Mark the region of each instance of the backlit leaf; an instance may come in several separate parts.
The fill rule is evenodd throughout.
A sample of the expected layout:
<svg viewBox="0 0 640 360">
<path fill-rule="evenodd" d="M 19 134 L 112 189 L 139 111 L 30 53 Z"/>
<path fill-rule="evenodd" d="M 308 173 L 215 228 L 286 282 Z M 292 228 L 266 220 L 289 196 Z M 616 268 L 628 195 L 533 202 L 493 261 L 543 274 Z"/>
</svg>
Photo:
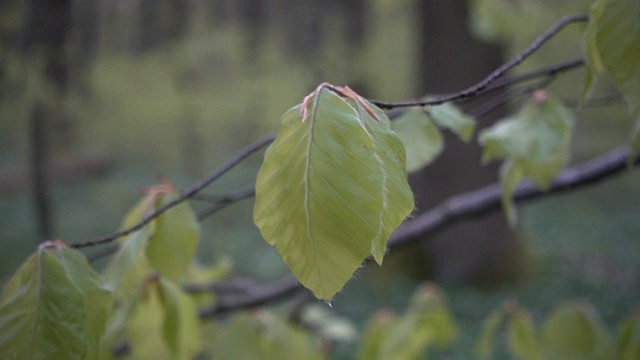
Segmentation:
<svg viewBox="0 0 640 360">
<path fill-rule="evenodd" d="M 607 330 L 593 308 L 587 304 L 580 302 L 560 306 L 551 314 L 544 324 L 542 334 L 542 347 L 545 354 L 544 358 L 565 359 L 605 359 L 609 348 L 609 338 Z"/>
<path fill-rule="evenodd" d="M 412 172 L 420 169 L 432 162 L 435 158 L 443 149 L 443 139 L 440 132 L 423 109 L 409 109 L 402 114 L 401 117 L 395 120 L 392 125 L 393 129 L 402 140 L 405 148 L 407 171 Z"/>
<path fill-rule="evenodd" d="M 0 353 L 7 359 L 90 359 L 97 358 L 100 338 L 111 311 L 111 293 L 102 286 L 99 277 L 92 269 L 83 255 L 60 242 L 56 241 L 42 244 L 36 253 L 29 258 L 9 281 L 0 300 Z"/>
<path fill-rule="evenodd" d="M 465 114 L 453 103 L 445 103 L 440 105 L 434 106 L 428 109 L 428 113 L 431 119 L 439 126 L 450 130 L 460 137 L 464 142 L 469 142 L 472 138 L 475 127 L 475 123 L 471 117 Z"/>
<path fill-rule="evenodd" d="M 103 274 L 105 285 L 110 289 L 118 294 L 125 295 L 129 295 L 135 293 L 138 289 L 141 283 L 146 277 L 150 270 L 150 266 L 146 258 L 145 251 L 149 241 L 151 229 L 147 226 L 121 240 L 118 251 L 112 256 Z"/>
<path fill-rule="evenodd" d="M 328 88 L 322 86 L 305 100 L 305 111 L 301 113 L 301 105 L 289 110 L 283 117 L 279 135 L 267 151 L 256 182 L 255 222 L 267 242 L 274 246 L 297 278 L 319 298 L 329 300 L 340 290 L 367 256 L 372 255 L 378 263 L 382 262 L 389 236 L 413 209 L 413 197 L 407 182 L 404 149 L 401 141 L 392 131 L 384 113 L 362 98 L 343 99 Z"/>
<path fill-rule="evenodd" d="M 138 301 L 132 306 L 127 315 L 126 323 L 124 331 L 124 337 L 131 347 L 131 353 L 134 359 L 152 359 L 161 360 L 165 359 L 169 360 L 174 358 L 173 354 L 165 340 L 164 336 L 163 325 L 165 318 L 165 308 L 162 302 L 159 286 L 159 281 L 152 279 L 146 281 L 141 289 L 141 295 Z"/>
<path fill-rule="evenodd" d="M 569 149 L 574 121 L 572 113 L 560 104 L 560 102 L 541 91 L 536 91 L 532 97 L 532 101 L 528 103 L 514 116 L 504 119 L 493 126 L 482 131 L 479 136 L 480 143 L 484 146 L 483 161 L 487 162 L 496 159 L 505 159 L 501 173 L 501 180 L 503 184 L 503 190 L 502 201 L 512 225 L 516 219 L 511 197 L 519 181 L 524 177 L 530 178 L 543 190 L 547 189 L 556 175 L 565 165 L 570 157 Z"/>
</svg>

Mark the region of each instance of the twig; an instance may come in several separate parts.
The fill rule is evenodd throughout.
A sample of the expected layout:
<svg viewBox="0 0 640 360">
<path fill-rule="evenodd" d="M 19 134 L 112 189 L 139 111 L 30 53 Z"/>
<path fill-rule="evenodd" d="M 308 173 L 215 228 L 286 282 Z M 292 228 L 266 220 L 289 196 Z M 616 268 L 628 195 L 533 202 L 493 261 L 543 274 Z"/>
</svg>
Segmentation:
<svg viewBox="0 0 640 360">
<path fill-rule="evenodd" d="M 467 218 L 488 213 L 500 208 L 501 194 L 501 185 L 496 183 L 481 188 L 477 190 L 454 196 L 435 207 L 402 225 L 391 237 L 388 244 L 389 250 L 394 250 L 413 243 L 424 240 L 425 235 L 432 234 Z M 513 195 L 513 200 L 518 203 L 537 198 L 549 196 L 553 194 L 579 189 L 611 177 L 623 171 L 628 168 L 629 150 L 623 147 L 611 151 L 596 158 L 565 169 L 554 181 L 550 189 L 545 192 L 540 192 L 532 182 L 524 182 L 519 185 Z M 251 308 L 282 300 L 295 292 L 304 289 L 292 278 L 288 277 L 276 282 L 257 286 L 252 290 L 247 291 L 250 295 L 239 298 L 222 299 L 212 307 L 201 311 L 199 315 L 203 318 L 209 318 L 237 310 Z M 640 162 L 640 154 L 631 162 L 637 166 Z"/>
<path fill-rule="evenodd" d="M 209 318 L 219 316 L 226 313 L 240 309 L 245 309 L 254 308 L 269 303 L 285 299 L 299 290 L 303 289 L 298 283 L 296 279 L 292 277 L 287 277 L 272 283 L 256 286 L 250 293 L 251 295 L 240 297 L 226 297 L 219 298 L 215 305 L 207 309 L 203 309 L 200 313 L 200 318 Z"/>
<path fill-rule="evenodd" d="M 80 248 L 102 244 L 110 242 L 120 237 L 125 236 L 141 229 L 155 218 L 166 211 L 192 197 L 240 163 L 244 159 L 250 155 L 271 143 L 275 138 L 275 134 L 270 134 L 247 146 L 231 158 L 219 168 L 215 170 L 206 177 L 195 184 L 183 192 L 175 199 L 156 210 L 145 217 L 138 223 L 128 228 L 84 242 L 72 244 L 71 247 L 76 248 Z"/>
<path fill-rule="evenodd" d="M 383 109 L 388 109 L 419 106 L 436 105 L 467 98 L 474 96 L 486 89 L 491 84 L 499 78 L 503 76 L 510 70 L 518 65 L 538 50 L 541 46 L 552 38 L 569 24 L 577 22 L 584 22 L 589 20 L 588 15 L 581 14 L 569 16 L 563 18 L 535 40 L 522 52 L 513 59 L 498 68 L 481 81 L 470 87 L 459 92 L 441 96 L 423 101 L 397 102 L 387 102 L 373 101 L 372 103 Z"/>
<path fill-rule="evenodd" d="M 500 208 L 502 190 L 498 182 L 467 193 L 454 196 L 435 207 L 402 225 L 391 237 L 388 243 L 390 249 L 398 248 L 417 241 L 422 237 L 468 217 L 480 215 Z M 530 181 L 522 182 L 517 188 L 513 196 L 514 203 L 580 188 L 612 176 L 626 169 L 629 156 L 629 150 L 623 147 L 611 151 L 594 159 L 566 169 L 556 178 L 548 191 L 542 192 Z M 632 161 L 636 165 L 640 162 L 640 155 Z"/>
<path fill-rule="evenodd" d="M 244 188 L 237 191 L 217 198 L 214 205 L 200 212 L 197 217 L 199 222 L 223 209 L 228 206 L 240 200 L 246 199 L 251 197 L 255 195 L 255 186 L 248 186 Z"/>
</svg>

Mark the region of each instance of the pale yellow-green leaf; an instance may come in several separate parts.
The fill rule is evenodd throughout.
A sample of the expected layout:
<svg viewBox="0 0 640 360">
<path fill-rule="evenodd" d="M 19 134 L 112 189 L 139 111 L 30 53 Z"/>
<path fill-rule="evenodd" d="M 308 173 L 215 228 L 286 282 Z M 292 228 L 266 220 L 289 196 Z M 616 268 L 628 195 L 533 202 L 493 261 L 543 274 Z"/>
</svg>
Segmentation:
<svg viewBox="0 0 640 360">
<path fill-rule="evenodd" d="M 124 331 L 124 340 L 129 343 L 132 355 L 134 359 L 143 359 L 166 360 L 174 359 L 174 355 L 165 341 L 164 336 L 163 327 L 165 315 L 165 309 L 163 305 L 159 289 L 159 282 L 154 280 L 148 280 L 144 285 L 142 291 L 142 295 L 129 312 Z"/>
<path fill-rule="evenodd" d="M 475 128 L 475 121 L 469 116 L 465 114 L 453 103 L 446 103 L 428 108 L 428 113 L 431 119 L 439 126 L 450 130 L 456 134 L 462 140 L 468 143 L 472 138 Z"/>
<path fill-rule="evenodd" d="M 392 126 L 397 135 L 402 139 L 406 154 L 406 166 L 408 172 L 413 172 L 421 169 L 433 161 L 443 148 L 443 139 L 440 132 L 423 109 L 409 109 L 403 113 L 400 117 L 394 121 Z"/>
<path fill-rule="evenodd" d="M 503 203 L 511 222 L 515 221 L 515 211 L 510 199 L 518 183 L 523 177 L 527 177 L 534 181 L 541 190 L 548 189 L 553 179 L 568 162 L 570 155 L 570 143 L 574 122 L 573 114 L 557 100 L 547 93 L 541 92 L 535 92 L 530 101 L 516 114 L 509 118 L 504 119 L 479 134 L 479 141 L 484 146 L 483 157 L 484 162 L 499 159 L 505 159 L 501 172 L 501 180 L 503 184 Z"/>
<path fill-rule="evenodd" d="M 512 355 L 517 359 L 534 360 L 540 359 L 540 344 L 536 332 L 534 323 L 532 318 L 528 311 L 520 307 L 518 307 L 509 313 L 509 316 L 507 322 L 507 332 L 509 348 Z"/>
<path fill-rule="evenodd" d="M 167 279 L 160 279 L 160 285 L 161 299 L 164 309 L 163 332 L 163 337 L 165 342 L 171 351 L 174 359 L 192 359 L 196 357 L 201 350 L 200 327 L 200 322 L 198 316 L 198 310 L 192 298 L 182 291 L 179 286 Z"/>
<path fill-rule="evenodd" d="M 589 304 L 581 302 L 560 305 L 545 321 L 542 331 L 542 347 L 544 354 L 543 358 L 554 359 L 607 359 L 610 343 L 608 331 L 593 308 Z"/>
<path fill-rule="evenodd" d="M 180 280 L 187 270 L 196 252 L 200 237 L 200 228 L 195 215 L 188 202 L 184 202 L 165 212 L 155 220 L 156 224 L 155 232 L 153 233 L 146 249 L 146 253 L 151 266 L 161 274 L 161 276 L 174 280 Z M 162 206 L 176 198 L 177 194 L 172 192 L 161 195 L 162 196 L 159 206 Z"/>
<path fill-rule="evenodd" d="M 492 359 L 494 352 L 494 345 L 497 332 L 505 316 L 504 311 L 501 309 L 493 311 L 484 321 L 482 333 L 481 334 L 476 345 L 476 354 L 481 359 Z"/>
<path fill-rule="evenodd" d="M 283 116 L 279 135 L 267 151 L 256 182 L 256 200 L 254 210 L 254 220 L 266 241 L 275 247 L 298 280 L 319 298 L 329 300 L 340 290 L 367 256 L 372 255 L 379 264 L 384 254 L 389 236 L 413 209 L 413 197 L 407 182 L 404 150 L 401 140 L 391 131 L 387 117 L 377 108 L 378 120 L 374 119 L 361 105 L 342 98 L 326 88 L 320 88 L 307 106 L 308 116 L 304 120 L 298 105 Z"/>
<path fill-rule="evenodd" d="M 40 246 L 36 254 L 27 259 L 7 284 L 0 300 L 0 353 L 4 359 L 90 359 L 97 358 L 99 347 L 99 340 L 111 311 L 111 293 L 103 287 L 99 279 L 83 255 L 60 242 L 50 242 Z"/>
</svg>

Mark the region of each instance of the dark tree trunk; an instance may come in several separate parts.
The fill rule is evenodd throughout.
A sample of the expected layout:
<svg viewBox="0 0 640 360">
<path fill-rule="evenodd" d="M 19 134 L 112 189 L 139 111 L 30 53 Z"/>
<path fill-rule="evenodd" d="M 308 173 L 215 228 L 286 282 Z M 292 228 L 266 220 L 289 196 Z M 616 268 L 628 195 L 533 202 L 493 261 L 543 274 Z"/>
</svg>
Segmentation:
<svg viewBox="0 0 640 360">
<path fill-rule="evenodd" d="M 417 0 L 418 27 L 421 35 L 419 69 L 421 83 L 418 92 L 422 94 L 451 92 L 460 90 L 478 81 L 502 63 L 502 53 L 499 48 L 480 42 L 472 37 L 468 29 L 468 0 Z M 431 238 L 424 246 L 429 274 L 439 280 L 451 282 L 490 282 L 511 279 L 516 272 L 519 250 L 514 236 L 502 214 L 495 213 L 479 219 L 470 221 Z M 476 143 L 467 145 L 447 133 L 445 150 L 437 161 L 410 179 L 414 187 L 419 210 L 425 210 L 454 194 L 475 188 L 496 180 L 497 170 L 495 166 L 480 167 L 481 149 Z M 487 125 L 490 119 L 479 119 L 478 126 Z"/>
</svg>

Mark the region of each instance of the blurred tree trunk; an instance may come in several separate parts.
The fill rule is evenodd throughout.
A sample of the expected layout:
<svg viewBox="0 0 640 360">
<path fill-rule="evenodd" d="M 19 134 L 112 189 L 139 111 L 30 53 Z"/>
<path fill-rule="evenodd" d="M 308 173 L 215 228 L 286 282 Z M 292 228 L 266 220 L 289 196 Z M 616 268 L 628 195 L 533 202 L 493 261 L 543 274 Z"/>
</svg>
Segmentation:
<svg viewBox="0 0 640 360">
<path fill-rule="evenodd" d="M 52 218 L 51 189 L 47 170 L 50 154 L 49 140 L 52 134 L 49 130 L 61 125 L 58 121 L 61 117 L 61 111 L 68 88 L 69 59 L 66 49 L 67 39 L 71 29 L 72 13 L 72 5 L 71 0 L 31 0 L 28 12 L 27 28 L 25 36 L 25 50 L 26 56 L 41 53 L 44 61 L 43 74 L 43 85 L 44 91 L 33 101 L 31 115 L 31 152 L 32 182 L 35 208 L 37 215 L 39 227 L 39 235 L 45 239 L 52 239 L 54 235 L 54 222 Z"/>
<path fill-rule="evenodd" d="M 501 49 L 474 39 L 468 29 L 468 0 L 417 0 L 418 30 L 421 36 L 419 64 L 420 87 L 418 93 L 445 93 L 461 90 L 478 81 L 499 66 L 503 62 Z M 508 280 L 516 276 L 519 257 L 519 246 L 502 213 L 493 213 L 478 219 L 471 220 L 434 236 L 423 244 L 429 275 L 439 280 L 450 282 L 465 282 L 482 283 Z M 496 180 L 497 174 L 496 166 L 480 167 L 481 148 L 474 143 L 466 145 L 450 134 L 445 134 L 446 147 L 437 161 L 410 179 L 415 190 L 418 209 L 423 211 L 454 194 L 474 189 Z M 483 118 L 476 123 L 481 127 L 488 125 L 491 119 Z M 500 114 L 493 113 L 494 118 Z"/>
</svg>

